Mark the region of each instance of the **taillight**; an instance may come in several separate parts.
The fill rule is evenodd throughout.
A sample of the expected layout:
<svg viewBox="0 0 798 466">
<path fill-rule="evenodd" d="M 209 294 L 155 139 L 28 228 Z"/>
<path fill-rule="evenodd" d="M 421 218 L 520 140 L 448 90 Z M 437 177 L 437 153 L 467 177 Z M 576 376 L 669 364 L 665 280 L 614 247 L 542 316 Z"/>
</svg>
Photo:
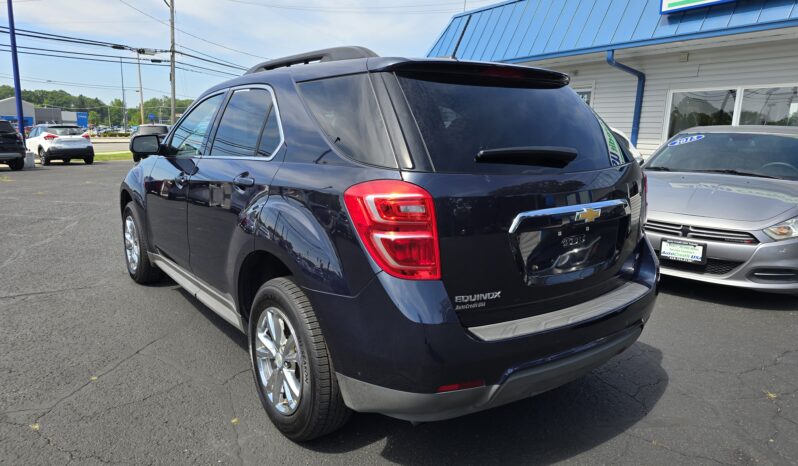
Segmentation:
<svg viewBox="0 0 798 466">
<path fill-rule="evenodd" d="M 396 180 L 377 180 L 354 185 L 344 193 L 344 200 L 355 228 L 373 260 L 386 272 L 393 276 L 406 279 L 425 280 L 437 280 L 441 277 L 439 247 L 435 215 L 432 197 L 425 189 L 413 184 Z"/>
<path fill-rule="evenodd" d="M 90 140 L 90 136 L 89 133 L 83 133 L 81 136 L 86 139 L 89 140 Z"/>
<path fill-rule="evenodd" d="M 45 138 L 43 139 L 50 141 L 54 139 L 58 138 L 58 136 L 50 133 L 46 133 L 43 137 Z"/>
</svg>

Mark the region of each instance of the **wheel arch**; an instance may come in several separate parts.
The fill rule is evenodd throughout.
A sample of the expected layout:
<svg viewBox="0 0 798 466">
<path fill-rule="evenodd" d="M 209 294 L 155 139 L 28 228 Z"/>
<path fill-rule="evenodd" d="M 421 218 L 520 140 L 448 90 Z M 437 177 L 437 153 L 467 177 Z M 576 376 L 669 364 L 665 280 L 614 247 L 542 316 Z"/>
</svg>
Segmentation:
<svg viewBox="0 0 798 466">
<path fill-rule="evenodd" d="M 283 277 L 292 275 L 291 271 L 286 264 L 276 256 L 264 250 L 255 250 L 248 254 L 241 263 L 238 274 L 237 283 L 237 303 L 238 311 L 244 323 L 249 322 L 249 316 L 254 298 L 259 288 L 268 281 L 274 278 Z"/>
</svg>

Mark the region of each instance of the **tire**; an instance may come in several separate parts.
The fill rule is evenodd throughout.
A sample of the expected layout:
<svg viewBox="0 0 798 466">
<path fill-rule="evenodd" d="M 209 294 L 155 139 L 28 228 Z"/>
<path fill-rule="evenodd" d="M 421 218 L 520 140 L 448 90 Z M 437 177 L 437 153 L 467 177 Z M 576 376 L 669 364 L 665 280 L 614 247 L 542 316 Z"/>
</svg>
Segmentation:
<svg viewBox="0 0 798 466">
<path fill-rule="evenodd" d="M 38 152 L 38 153 L 40 160 L 41 165 L 46 166 L 50 165 L 50 161 L 47 157 L 45 152 L 43 148 L 40 148 Z"/>
<path fill-rule="evenodd" d="M 122 218 L 123 230 L 123 243 L 125 247 L 125 258 L 126 268 L 130 276 L 136 283 L 143 284 L 148 284 L 157 282 L 162 279 L 163 273 L 159 268 L 150 262 L 147 252 L 149 250 L 146 235 L 138 206 L 132 201 L 125 206 Z M 129 252 L 129 246 L 134 246 L 128 242 L 134 240 L 138 252 L 136 256 L 137 259 L 134 265 Z M 132 221 L 135 228 L 128 232 L 128 219 Z"/>
<path fill-rule="evenodd" d="M 273 424 L 287 437 L 295 441 L 309 441 L 335 431 L 345 424 L 352 413 L 344 404 L 324 337 L 312 307 L 307 297 L 289 277 L 274 278 L 261 286 L 254 299 L 250 316 L 249 333 L 250 360 L 259 398 Z M 292 408 L 284 393 L 290 386 L 289 376 L 284 371 L 278 380 L 285 380 L 283 391 L 278 393 L 278 399 L 286 399 L 285 403 L 273 403 L 267 394 L 268 383 L 263 365 L 285 368 L 300 388 L 296 405 Z M 271 338 L 269 330 L 259 331 L 267 321 L 270 314 L 287 322 L 279 333 L 285 335 L 285 352 L 279 350 L 280 356 L 274 356 L 262 342 Z M 298 348 L 291 357 L 291 347 Z M 290 344 L 293 337 L 295 345 Z"/>
<path fill-rule="evenodd" d="M 8 162 L 8 164 L 11 170 L 15 171 L 19 171 L 23 169 L 24 168 L 25 160 L 22 158 L 18 159 L 14 159 Z"/>
<path fill-rule="evenodd" d="M 91 155 L 85 156 L 83 160 L 86 165 L 90 165 L 93 164 L 94 160 L 94 156 L 93 154 Z"/>
</svg>

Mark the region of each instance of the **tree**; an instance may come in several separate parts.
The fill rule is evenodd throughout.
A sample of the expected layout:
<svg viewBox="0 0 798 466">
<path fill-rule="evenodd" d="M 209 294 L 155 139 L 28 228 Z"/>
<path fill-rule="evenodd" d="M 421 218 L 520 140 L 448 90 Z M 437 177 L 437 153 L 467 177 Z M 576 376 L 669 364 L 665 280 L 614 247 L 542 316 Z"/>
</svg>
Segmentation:
<svg viewBox="0 0 798 466">
<path fill-rule="evenodd" d="M 90 125 L 95 126 L 99 124 L 100 122 L 100 116 L 98 112 L 93 110 L 89 112 L 88 117 L 88 118 Z"/>
</svg>

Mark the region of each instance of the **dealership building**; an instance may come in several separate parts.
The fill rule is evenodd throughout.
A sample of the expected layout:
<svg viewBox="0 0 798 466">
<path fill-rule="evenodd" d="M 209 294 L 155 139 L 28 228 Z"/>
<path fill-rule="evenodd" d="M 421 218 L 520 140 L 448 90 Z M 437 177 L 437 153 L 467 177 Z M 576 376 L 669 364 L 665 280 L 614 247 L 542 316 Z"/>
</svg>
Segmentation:
<svg viewBox="0 0 798 466">
<path fill-rule="evenodd" d="M 75 124 L 82 127 L 88 127 L 88 112 L 65 111 L 59 108 L 44 108 L 36 107 L 32 104 L 23 100 L 22 105 L 24 125 L 27 128 L 36 124 L 50 123 L 61 124 Z M 16 125 L 17 120 L 16 105 L 14 96 L 4 99 L 0 99 L 0 119 L 7 120 Z"/>
<path fill-rule="evenodd" d="M 553 69 L 571 75 L 571 87 L 610 125 L 628 134 L 644 156 L 652 153 L 665 141 L 680 130 L 699 125 L 798 125 L 798 0 L 511 0 L 455 15 L 429 51 L 428 56 L 511 63 Z"/>
</svg>

